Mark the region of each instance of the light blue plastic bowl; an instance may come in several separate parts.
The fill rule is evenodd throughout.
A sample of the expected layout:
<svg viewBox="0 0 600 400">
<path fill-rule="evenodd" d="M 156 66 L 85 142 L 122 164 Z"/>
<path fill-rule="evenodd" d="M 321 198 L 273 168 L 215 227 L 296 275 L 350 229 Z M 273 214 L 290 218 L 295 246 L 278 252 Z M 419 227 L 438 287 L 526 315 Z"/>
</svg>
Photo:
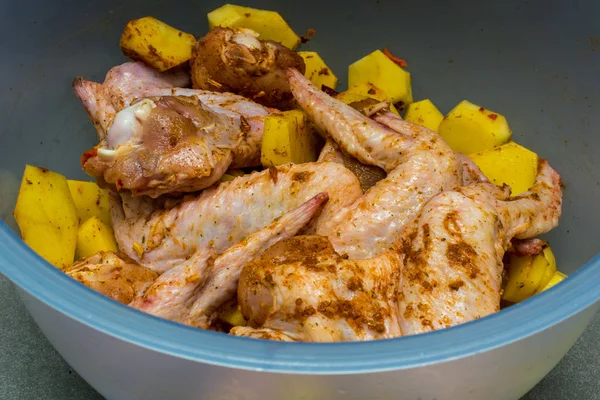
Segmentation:
<svg viewBox="0 0 600 400">
<path fill-rule="evenodd" d="M 561 1 L 447 2 L 424 1 L 407 4 L 386 1 L 281 3 L 264 1 L 251 3 L 256 7 L 279 10 L 298 33 L 312 27 L 318 32 L 307 48 L 317 50 L 344 83 L 346 66 L 375 49 L 386 47 L 395 54 L 408 60 L 416 99 L 431 98 L 444 113 L 463 98 L 507 115 L 516 141 L 538 152 L 560 172 L 566 185 L 562 224 L 547 237 L 557 256 L 559 268 L 571 277 L 552 289 L 494 315 L 447 330 L 400 339 L 361 343 L 311 344 L 257 341 L 193 329 L 149 316 L 112 301 L 71 280 L 37 256 L 16 236 L 11 213 L 25 163 L 47 167 L 73 178 L 83 178 L 78 155 L 95 144 L 95 131 L 71 90 L 72 78 L 80 75 L 100 81 L 109 68 L 124 61 L 117 44 L 125 21 L 150 14 L 200 37 L 206 30 L 205 13 L 222 4 L 217 2 L 109 1 L 87 3 L 68 0 L 49 3 L 37 0 L 29 8 L 10 1 L 1 5 L 0 45 L 1 63 L 0 194 L 3 221 L 0 225 L 0 271 L 15 283 L 29 311 L 50 341 L 79 374 L 108 399 L 475 399 L 516 399 L 536 384 L 566 353 L 596 313 L 600 296 L 600 264 L 597 228 L 600 224 L 600 165 L 599 114 L 594 113 L 600 97 L 598 30 L 599 3 L 590 0 L 571 5 Z"/>
</svg>

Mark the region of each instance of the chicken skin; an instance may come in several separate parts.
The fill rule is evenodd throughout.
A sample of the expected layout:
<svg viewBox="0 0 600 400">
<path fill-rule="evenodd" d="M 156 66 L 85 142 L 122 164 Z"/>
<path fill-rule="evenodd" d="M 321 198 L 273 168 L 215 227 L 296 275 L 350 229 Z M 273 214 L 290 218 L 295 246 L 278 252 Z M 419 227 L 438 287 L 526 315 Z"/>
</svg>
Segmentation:
<svg viewBox="0 0 600 400">
<path fill-rule="evenodd" d="M 295 104 L 285 73 L 286 68 L 294 68 L 304 73 L 305 65 L 302 57 L 295 52 L 276 42 L 257 39 L 259 34 L 249 29 L 236 27 L 230 28 L 216 27 L 198 41 L 193 51 L 193 55 L 190 61 L 193 87 L 199 89 L 240 94 L 261 104 L 283 110 L 293 109 Z"/>
<path fill-rule="evenodd" d="M 306 232 L 313 232 L 362 194 L 358 181 L 355 175 L 338 163 L 306 163 L 284 165 L 246 175 L 205 190 L 198 196 L 190 196 L 174 207 L 156 208 L 155 204 L 147 199 L 133 197 L 126 193 L 111 197 L 111 211 L 116 239 L 120 249 L 142 265 L 162 273 L 183 262 L 196 252 L 207 253 L 212 251 L 219 254 L 252 233 L 264 227 L 284 212 L 294 208 L 320 193 L 328 192 L 329 200 L 320 213 L 306 228 Z"/>
<path fill-rule="evenodd" d="M 277 218 L 270 224 L 247 237 L 218 256 L 212 251 L 194 253 L 188 260 L 164 273 L 141 295 L 129 305 L 142 311 L 178 322 L 204 328 L 209 328 L 211 316 L 222 304 L 235 297 L 238 279 L 242 267 L 264 250 L 279 241 L 293 236 L 306 225 L 328 199 L 327 194 L 321 193 L 294 209 Z"/>
<path fill-rule="evenodd" d="M 125 255 L 118 255 L 112 252 L 101 252 L 76 262 L 71 266 L 64 270 L 67 275 L 104 295 L 124 304 L 128 304 L 136 297 L 144 293 L 149 286 L 158 278 L 158 274 L 150 269 L 140 266 Z"/>
<path fill-rule="evenodd" d="M 500 309 L 502 258 L 512 238 L 529 238 L 548 231 L 556 226 L 561 213 L 561 189 L 558 174 L 544 161 L 540 165 L 536 183 L 530 191 L 516 197 L 496 196 L 501 193 L 490 183 L 480 183 L 440 193 L 427 202 L 416 217 L 390 246 L 377 257 L 354 261 L 337 253 L 326 238 L 318 236 L 298 237 L 280 242 L 266 251 L 243 269 L 238 289 L 238 299 L 243 313 L 252 328 L 279 331 L 287 337 L 301 341 L 336 341 L 387 338 L 424 332 L 456 325 L 494 313 Z M 248 328 L 242 334 L 252 336 Z"/>
<path fill-rule="evenodd" d="M 387 173 L 386 177 L 378 182 L 352 204 L 336 215 L 316 232 L 329 238 L 337 252 L 347 255 L 354 259 L 369 258 L 388 248 L 406 224 L 417 214 L 424 203 L 441 191 L 450 190 L 460 185 L 462 181 L 462 164 L 455 154 L 438 134 L 423 127 L 409 123 L 389 112 L 375 115 L 373 120 L 351 107 L 319 90 L 297 71 L 288 70 L 290 85 L 299 105 L 304 109 L 319 129 L 334 141 L 348 154 L 361 163 L 379 167 Z"/>
</svg>

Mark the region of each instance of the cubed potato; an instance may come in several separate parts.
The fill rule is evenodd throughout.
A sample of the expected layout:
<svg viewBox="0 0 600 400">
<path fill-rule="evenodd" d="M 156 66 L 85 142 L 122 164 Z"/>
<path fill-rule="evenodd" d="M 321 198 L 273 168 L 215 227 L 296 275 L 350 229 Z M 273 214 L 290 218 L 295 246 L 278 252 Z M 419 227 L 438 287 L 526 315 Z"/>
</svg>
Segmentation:
<svg viewBox="0 0 600 400">
<path fill-rule="evenodd" d="M 445 116 L 439 126 L 438 131 L 444 140 L 450 145 L 453 150 L 466 154 L 484 151 L 508 142 L 511 137 L 511 132 L 507 120 L 503 115 L 496 113 L 464 100 L 460 103 Z"/>
<path fill-rule="evenodd" d="M 332 70 L 328 67 L 318 53 L 309 51 L 297 52 L 303 58 L 306 67 L 305 76 L 316 86 L 321 89 L 323 84 L 324 85 L 330 88 L 335 89 L 338 81 L 337 77 L 333 74 Z"/>
<path fill-rule="evenodd" d="M 398 115 L 400 114 L 385 91 L 377 87 L 373 84 L 369 82 L 364 82 L 351 87 L 347 90 L 336 95 L 335 97 L 347 104 L 363 101 L 370 98 L 380 101 L 388 101 L 390 104 L 390 111 Z"/>
<path fill-rule="evenodd" d="M 428 98 L 408 105 L 404 118 L 406 121 L 423 126 L 433 131 L 438 132 L 439 125 L 443 119 L 443 116 L 437 108 Z"/>
<path fill-rule="evenodd" d="M 559 271 L 556 271 L 552 276 L 550 280 L 546 285 L 541 291 L 547 290 L 548 289 L 556 285 L 562 281 L 567 278 L 567 275 Z"/>
<path fill-rule="evenodd" d="M 504 267 L 508 270 L 508 274 L 502 298 L 506 301 L 516 303 L 524 300 L 544 289 L 551 280 L 556 270 L 556 261 L 553 253 L 549 245 L 545 244 L 543 250 L 540 254 L 534 256 L 528 255 L 524 256 L 513 253 L 507 254 L 508 260 Z"/>
<path fill-rule="evenodd" d="M 232 303 L 232 304 L 225 306 L 223 310 L 219 314 L 219 319 L 224 322 L 234 327 L 237 326 L 246 326 L 246 321 L 244 318 L 238 305 Z"/>
<path fill-rule="evenodd" d="M 72 198 L 66 178 L 62 175 L 43 168 L 27 165 L 25 169 L 14 212 L 15 218 L 20 229 L 23 241 L 42 257 L 55 266 L 62 269 L 73 263 L 79 222 L 77 210 Z"/>
<path fill-rule="evenodd" d="M 264 167 L 269 167 L 289 163 L 302 163 L 316 161 L 317 157 L 316 137 L 310 125 L 306 123 L 305 115 L 302 111 L 296 110 L 292 110 L 278 114 L 265 117 L 263 138 L 261 152 L 261 162 Z"/>
<path fill-rule="evenodd" d="M 95 182 L 91 182 L 72 180 L 68 180 L 69 188 L 78 213 L 80 224 L 86 221 L 90 218 L 94 216 L 101 220 L 105 224 L 111 228 L 112 222 L 110 212 L 107 191 L 98 187 Z"/>
<path fill-rule="evenodd" d="M 510 186 L 512 195 L 517 195 L 527 191 L 533 186 L 537 175 L 538 159 L 538 155 L 514 142 L 510 142 L 490 150 L 468 155 L 475 162 L 490 181 L 499 186 L 506 184 Z"/>
<path fill-rule="evenodd" d="M 196 43 L 195 37 L 191 34 L 185 33 L 158 20 L 153 17 L 145 17 L 136 20 L 132 20 L 128 22 L 121 36 L 120 45 L 122 50 L 125 55 L 135 60 L 143 61 L 159 71 L 164 71 L 184 63 L 188 61 L 192 56 L 192 49 Z"/>
<path fill-rule="evenodd" d="M 400 101 L 407 105 L 413 102 L 411 82 L 411 75 L 379 50 L 376 51 L 355 62 L 349 66 L 348 75 L 348 86 L 351 87 L 359 84 L 368 82 L 383 90 L 389 97 L 394 104 Z"/>
<path fill-rule="evenodd" d="M 118 248 L 112 228 L 105 224 L 99 218 L 93 216 L 80 225 L 77 236 L 76 255 L 77 259 L 84 258 L 100 252 L 109 252 L 107 251 L 117 252 Z"/>
<path fill-rule="evenodd" d="M 260 34 L 259 38 L 263 40 L 270 40 L 278 42 L 291 49 L 295 49 L 300 42 L 300 38 L 290 27 L 280 14 L 273 11 L 257 9 L 230 4 L 226 4 L 212 11 L 207 15 L 208 19 L 209 29 L 212 29 L 216 26 L 227 27 L 239 27 L 252 29 Z"/>
</svg>

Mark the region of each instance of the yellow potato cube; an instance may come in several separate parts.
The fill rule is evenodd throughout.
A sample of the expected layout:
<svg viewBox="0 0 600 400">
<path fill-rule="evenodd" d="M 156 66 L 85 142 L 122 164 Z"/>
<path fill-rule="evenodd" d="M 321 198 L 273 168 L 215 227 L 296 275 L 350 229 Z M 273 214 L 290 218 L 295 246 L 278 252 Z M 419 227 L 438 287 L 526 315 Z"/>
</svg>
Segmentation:
<svg viewBox="0 0 600 400">
<path fill-rule="evenodd" d="M 189 60 L 192 56 L 192 49 L 196 43 L 194 36 L 176 29 L 152 17 L 146 17 L 135 20 L 132 20 L 128 22 L 121 36 L 120 45 L 122 50 L 125 55 L 135 60 L 139 60 L 145 62 L 159 71 L 164 71 L 179 65 Z"/>
<path fill-rule="evenodd" d="M 539 254 L 534 256 L 522 256 L 512 253 L 508 255 L 508 261 L 505 265 L 508 271 L 508 275 L 502 298 L 507 301 L 515 303 L 525 300 L 543 289 L 551 280 L 556 270 L 556 261 L 553 253 L 549 245 L 545 244 L 543 251 Z"/>
<path fill-rule="evenodd" d="M 405 104 L 409 104 L 413 102 L 411 82 L 411 75 L 379 50 L 376 51 L 351 64 L 348 71 L 348 86 L 351 87 L 363 83 L 368 82 L 385 91 L 393 103 L 401 101 Z"/>
<path fill-rule="evenodd" d="M 318 53 L 307 51 L 297 52 L 304 60 L 306 68 L 305 75 L 317 88 L 321 89 L 323 84 L 324 85 L 335 90 L 338 80 L 331 70 L 325 63 Z"/>
<path fill-rule="evenodd" d="M 499 186 L 506 184 L 510 186 L 512 195 L 517 195 L 527 191 L 532 187 L 537 176 L 538 158 L 537 154 L 513 142 L 508 143 L 490 150 L 468 155 L 475 162 L 490 181 Z"/>
<path fill-rule="evenodd" d="M 107 191 L 98 187 L 95 182 L 91 182 L 72 180 L 67 180 L 69 188 L 78 213 L 80 224 L 92 217 L 95 216 L 108 226 L 112 226 L 112 222 L 110 212 Z"/>
<path fill-rule="evenodd" d="M 434 104 L 428 99 L 408 104 L 404 118 L 406 121 L 423 126 L 433 131 L 437 132 L 440 124 L 444 117 Z"/>
<path fill-rule="evenodd" d="M 48 262 L 61 269 L 73 264 L 79 220 L 75 206 L 65 177 L 59 174 L 43 168 L 27 165 L 25 169 L 15 208 L 14 215 L 21 232 L 24 242 Z"/>
<path fill-rule="evenodd" d="M 553 275 L 551 279 L 541 291 L 547 290 L 548 289 L 554 286 L 562 281 L 567 278 L 567 275 L 559 271 L 556 271 Z"/>
<path fill-rule="evenodd" d="M 227 174 L 223 174 L 221 178 L 221 182 L 224 182 L 233 181 L 236 177 L 232 175 Z"/>
<path fill-rule="evenodd" d="M 496 113 L 464 100 L 446 115 L 439 126 L 438 131 L 441 136 L 450 146 L 453 150 L 466 154 L 484 151 L 508 142 L 511 136 L 511 131 L 506 119 L 503 115 Z"/>
<path fill-rule="evenodd" d="M 207 15 L 208 19 L 209 29 L 213 29 L 215 26 L 228 27 L 239 27 L 252 29 L 260 34 L 259 39 L 278 42 L 291 49 L 295 49 L 300 42 L 300 38 L 290 27 L 280 14 L 276 12 L 229 4 L 226 4 L 212 11 Z"/>
<path fill-rule="evenodd" d="M 304 112 L 297 110 L 293 110 L 265 117 L 261 153 L 261 162 L 264 167 L 269 167 L 289 163 L 302 163 L 316 161 L 317 157 L 316 140 L 315 134 L 311 128 L 306 122 Z"/>
<path fill-rule="evenodd" d="M 363 101 L 370 98 L 380 101 L 388 101 L 390 104 L 390 111 L 398 115 L 400 114 L 389 97 L 383 90 L 368 82 L 366 82 L 350 87 L 347 91 L 339 93 L 335 97 L 347 104 Z"/>
<path fill-rule="evenodd" d="M 246 326 L 246 321 L 243 316 L 239 307 L 237 304 L 231 304 L 233 305 L 226 306 L 223 311 L 219 315 L 219 319 L 224 322 L 232 326 Z"/>
<path fill-rule="evenodd" d="M 110 251 L 115 252 L 119 250 L 115 239 L 113 230 L 99 219 L 97 217 L 93 216 L 83 223 L 80 227 L 77 236 L 76 254 L 78 259 L 84 258 L 98 253 L 102 251 L 106 252 Z"/>
</svg>

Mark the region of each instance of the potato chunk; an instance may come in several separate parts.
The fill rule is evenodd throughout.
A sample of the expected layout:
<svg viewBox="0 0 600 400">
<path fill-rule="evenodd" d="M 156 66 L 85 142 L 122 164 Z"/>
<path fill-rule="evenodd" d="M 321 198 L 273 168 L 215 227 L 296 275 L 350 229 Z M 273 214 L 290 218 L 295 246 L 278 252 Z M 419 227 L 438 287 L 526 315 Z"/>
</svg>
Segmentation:
<svg viewBox="0 0 600 400">
<path fill-rule="evenodd" d="M 404 118 L 405 120 L 415 124 L 423 126 L 433 131 L 438 132 L 439 125 L 443 119 L 443 116 L 437 108 L 428 98 L 408 105 Z"/>
<path fill-rule="evenodd" d="M 23 241 L 42 257 L 55 266 L 62 269 L 68 266 L 73 262 L 79 221 L 77 210 L 72 198 L 66 178 L 59 174 L 43 168 L 27 165 L 25 169 L 14 212 L 15 218 L 20 229 Z"/>
<path fill-rule="evenodd" d="M 556 270 L 556 261 L 550 246 L 546 243 L 541 253 L 536 255 L 526 255 L 524 256 L 513 253 L 508 254 L 508 261 L 505 265 L 508 271 L 508 275 L 502 298 L 507 301 L 514 303 L 522 301 L 543 290 L 553 277 Z"/>
<path fill-rule="evenodd" d="M 80 224 L 95 216 L 106 225 L 112 227 L 107 191 L 98 187 L 95 182 L 91 182 L 72 180 L 67 180 L 69 188 L 78 213 Z"/>
<path fill-rule="evenodd" d="M 290 27 L 280 14 L 273 11 L 257 9 L 230 4 L 226 4 L 206 14 L 208 18 L 209 30 L 217 26 L 228 27 L 239 27 L 252 29 L 260 34 L 259 38 L 263 40 L 270 40 L 278 42 L 291 49 L 295 49 L 300 42 L 300 38 Z"/>
<path fill-rule="evenodd" d="M 120 45 L 122 50 L 125 55 L 135 60 L 143 61 L 159 71 L 164 71 L 179 65 L 189 60 L 192 55 L 192 49 L 196 42 L 194 36 L 176 29 L 152 17 L 145 17 L 136 20 L 132 20 L 128 22 L 121 36 Z"/>
<path fill-rule="evenodd" d="M 390 104 L 390 111 L 398 115 L 400 114 L 385 91 L 368 82 L 365 82 L 351 87 L 347 90 L 336 95 L 335 97 L 347 104 L 358 103 L 370 98 L 381 102 L 387 100 Z"/>
<path fill-rule="evenodd" d="M 103 251 L 106 252 L 111 251 L 116 253 L 118 249 L 113 230 L 94 215 L 80 226 L 77 236 L 76 255 L 78 259 L 84 258 Z"/>
<path fill-rule="evenodd" d="M 317 88 L 321 89 L 323 84 L 324 85 L 330 88 L 335 89 L 338 81 L 337 77 L 333 74 L 332 70 L 328 67 L 318 53 L 309 51 L 297 52 L 304 60 L 306 68 L 305 75 Z"/>
<path fill-rule="evenodd" d="M 538 159 L 538 155 L 514 142 L 510 142 L 490 150 L 469 155 L 470 158 L 475 162 L 490 181 L 499 186 L 506 184 L 510 186 L 512 195 L 518 195 L 530 189 L 533 185 L 537 175 Z"/>
<path fill-rule="evenodd" d="M 439 126 L 438 131 L 444 140 L 450 145 L 453 150 L 466 154 L 484 151 L 503 144 L 509 141 L 511 133 L 507 120 L 503 115 L 496 113 L 464 100 L 460 103 L 445 116 Z"/>
<path fill-rule="evenodd" d="M 405 104 L 409 104 L 413 102 L 411 82 L 411 75 L 379 50 L 376 51 L 351 64 L 348 71 L 348 86 L 351 87 L 363 83 L 368 82 L 385 91 L 393 103 L 401 101 Z"/>
<path fill-rule="evenodd" d="M 293 110 L 265 117 L 261 154 L 261 162 L 264 167 L 269 167 L 289 163 L 302 163 L 316 161 L 317 157 L 316 140 L 315 134 L 311 128 L 306 122 L 304 112 L 297 110 Z"/>
<path fill-rule="evenodd" d="M 552 276 L 550 280 L 546 285 L 541 291 L 547 290 L 556 285 L 562 281 L 567 278 L 567 275 L 559 271 L 556 271 Z"/>
</svg>

